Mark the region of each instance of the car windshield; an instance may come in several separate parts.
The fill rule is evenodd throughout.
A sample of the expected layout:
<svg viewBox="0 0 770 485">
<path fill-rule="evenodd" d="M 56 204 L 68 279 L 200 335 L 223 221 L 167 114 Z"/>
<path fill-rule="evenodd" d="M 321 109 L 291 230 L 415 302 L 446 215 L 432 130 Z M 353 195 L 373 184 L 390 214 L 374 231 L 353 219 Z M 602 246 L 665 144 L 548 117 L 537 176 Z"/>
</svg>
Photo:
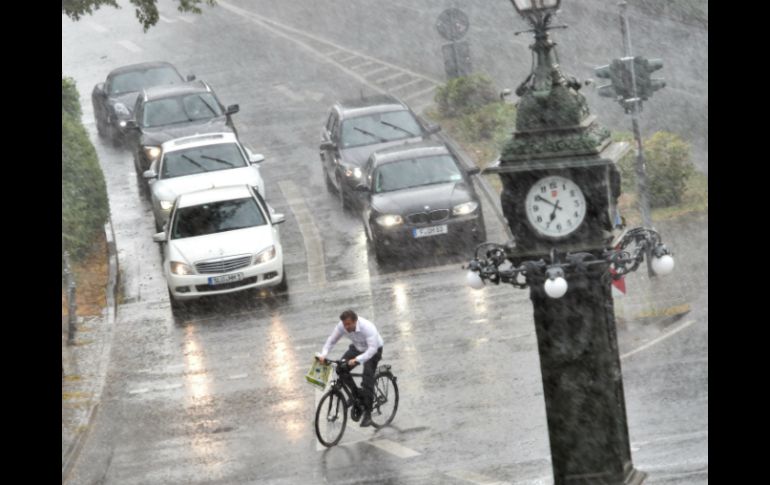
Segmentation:
<svg viewBox="0 0 770 485">
<path fill-rule="evenodd" d="M 175 216 L 171 235 L 171 239 L 179 239 L 199 236 L 265 225 L 266 220 L 256 201 L 251 197 L 241 198 L 207 203 L 178 209 Z"/>
<path fill-rule="evenodd" d="M 461 171 L 452 157 L 448 155 L 441 155 L 411 159 L 407 159 L 385 164 L 376 169 L 374 176 L 374 192 L 379 193 L 405 189 L 420 186 L 460 181 L 463 179 Z"/>
<path fill-rule="evenodd" d="M 190 122 L 218 117 L 223 115 L 220 105 L 211 93 L 197 93 L 160 99 L 147 102 L 144 107 L 143 127 L 155 127 Z"/>
<path fill-rule="evenodd" d="M 250 166 L 236 143 L 221 143 L 212 145 L 203 146 L 170 152 L 164 155 L 161 162 L 160 179 L 164 179 L 222 170 L 246 167 Z"/>
<path fill-rule="evenodd" d="M 361 116 L 344 120 L 341 129 L 341 142 L 343 148 L 348 148 L 386 142 L 418 136 L 422 136 L 422 131 L 420 126 L 409 110 L 401 110 Z"/>
<path fill-rule="evenodd" d="M 177 72 L 171 67 L 157 67 L 144 70 L 127 72 L 115 75 L 111 80 L 109 84 L 109 95 L 118 95 L 133 92 L 137 92 L 150 87 L 162 85 L 182 83 L 183 81 Z"/>
</svg>

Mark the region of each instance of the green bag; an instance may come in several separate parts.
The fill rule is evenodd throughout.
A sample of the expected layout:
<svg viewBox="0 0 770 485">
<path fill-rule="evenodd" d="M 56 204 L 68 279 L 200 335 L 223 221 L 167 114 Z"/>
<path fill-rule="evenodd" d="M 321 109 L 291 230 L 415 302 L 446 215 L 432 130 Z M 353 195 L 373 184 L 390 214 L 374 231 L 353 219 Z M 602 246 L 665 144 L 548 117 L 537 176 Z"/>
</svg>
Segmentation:
<svg viewBox="0 0 770 485">
<path fill-rule="evenodd" d="M 331 364 L 322 364 L 314 357 L 310 368 L 305 377 L 307 382 L 324 390 L 328 382 L 331 369 Z"/>
</svg>

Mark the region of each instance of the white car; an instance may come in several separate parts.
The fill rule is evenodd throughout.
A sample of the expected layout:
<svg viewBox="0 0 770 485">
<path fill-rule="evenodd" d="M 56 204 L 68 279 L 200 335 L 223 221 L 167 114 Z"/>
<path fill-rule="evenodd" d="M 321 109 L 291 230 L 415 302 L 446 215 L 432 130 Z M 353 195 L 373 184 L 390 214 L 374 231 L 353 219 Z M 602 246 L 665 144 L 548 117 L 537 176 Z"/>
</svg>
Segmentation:
<svg viewBox="0 0 770 485">
<path fill-rule="evenodd" d="M 285 221 L 284 215 L 274 212 L 255 189 L 247 185 L 215 188 L 180 195 L 175 201 L 166 231 L 153 235 L 154 241 L 163 243 L 163 266 L 172 302 L 177 307 L 179 302 L 207 295 L 221 294 L 262 287 L 273 287 L 279 292 L 285 292 L 287 288 L 283 262 L 283 254 L 277 225 Z"/>
<path fill-rule="evenodd" d="M 265 197 L 264 183 L 257 164 L 265 160 L 261 154 L 253 154 L 242 146 L 234 133 L 211 133 L 175 139 L 162 144 L 161 154 L 143 174 L 150 184 L 152 206 L 157 230 L 161 231 L 169 216 L 173 202 L 179 195 L 209 188 L 245 184 L 256 187 L 260 194 Z"/>
</svg>

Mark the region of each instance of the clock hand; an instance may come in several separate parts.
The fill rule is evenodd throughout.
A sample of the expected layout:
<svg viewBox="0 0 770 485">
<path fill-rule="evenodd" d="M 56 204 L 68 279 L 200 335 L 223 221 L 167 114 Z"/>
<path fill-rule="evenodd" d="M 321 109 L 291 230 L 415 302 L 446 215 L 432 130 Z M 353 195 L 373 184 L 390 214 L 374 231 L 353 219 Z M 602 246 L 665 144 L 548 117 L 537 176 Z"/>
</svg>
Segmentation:
<svg viewBox="0 0 770 485">
<path fill-rule="evenodd" d="M 543 202 L 547 203 L 553 206 L 557 206 L 558 205 L 558 201 L 557 200 L 557 204 L 555 204 L 546 199 L 538 195 L 536 195 L 535 198 L 535 200 L 539 200 Z M 558 208 L 559 210 L 563 210 L 563 208 L 559 207 Z"/>
</svg>

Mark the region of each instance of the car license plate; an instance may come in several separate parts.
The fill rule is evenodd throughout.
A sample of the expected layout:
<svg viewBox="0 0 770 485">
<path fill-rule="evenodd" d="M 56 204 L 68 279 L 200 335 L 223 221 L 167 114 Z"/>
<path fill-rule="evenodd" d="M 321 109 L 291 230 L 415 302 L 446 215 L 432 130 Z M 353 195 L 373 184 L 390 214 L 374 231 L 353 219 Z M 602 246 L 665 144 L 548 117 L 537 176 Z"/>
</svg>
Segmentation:
<svg viewBox="0 0 770 485">
<path fill-rule="evenodd" d="M 214 285 L 239 281 L 243 279 L 243 273 L 236 273 L 215 277 L 208 277 L 208 284 L 213 286 Z"/>
<path fill-rule="evenodd" d="M 416 238 L 432 236 L 448 233 L 448 226 L 445 224 L 441 225 L 423 228 L 417 228 L 413 229 L 413 236 Z"/>
</svg>

